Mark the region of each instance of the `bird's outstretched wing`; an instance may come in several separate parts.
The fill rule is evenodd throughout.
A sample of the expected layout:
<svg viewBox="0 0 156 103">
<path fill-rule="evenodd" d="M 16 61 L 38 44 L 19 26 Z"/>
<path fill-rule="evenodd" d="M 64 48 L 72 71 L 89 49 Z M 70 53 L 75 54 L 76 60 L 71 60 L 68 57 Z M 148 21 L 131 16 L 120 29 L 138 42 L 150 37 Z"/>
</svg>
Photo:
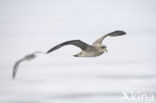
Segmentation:
<svg viewBox="0 0 156 103">
<path fill-rule="evenodd" d="M 109 33 L 101 37 L 95 41 L 92 45 L 101 44 L 105 37 L 106 38 L 108 36 L 112 37 L 124 35 L 127 33 L 123 31 L 115 31 L 110 33 Z"/>
<path fill-rule="evenodd" d="M 13 69 L 12 76 L 14 79 L 17 73 L 18 68 L 20 64 L 21 63 L 25 61 L 29 61 L 34 59 L 34 58 L 38 56 L 38 54 L 43 54 L 45 52 L 43 52 L 39 51 L 35 52 L 31 54 L 26 55 L 25 57 L 19 60 L 15 63 Z"/>
<path fill-rule="evenodd" d="M 13 68 L 12 77 L 15 78 L 19 64 L 23 61 L 24 61 L 24 58 L 23 58 L 19 60 L 15 63 L 15 64 Z"/>
<path fill-rule="evenodd" d="M 89 48 L 92 48 L 92 46 L 80 40 L 70 40 L 72 41 L 67 41 L 57 45 L 52 48 L 46 52 L 49 53 L 62 47 L 66 45 L 74 45 L 82 49 L 83 50 L 85 50 Z"/>
</svg>

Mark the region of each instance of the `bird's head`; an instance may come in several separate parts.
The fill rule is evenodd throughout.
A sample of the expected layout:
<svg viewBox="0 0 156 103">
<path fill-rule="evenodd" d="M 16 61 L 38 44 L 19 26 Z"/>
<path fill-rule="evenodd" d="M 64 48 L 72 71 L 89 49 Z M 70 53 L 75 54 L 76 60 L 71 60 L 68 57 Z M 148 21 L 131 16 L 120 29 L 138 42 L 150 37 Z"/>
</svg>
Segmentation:
<svg viewBox="0 0 156 103">
<path fill-rule="evenodd" d="M 108 52 L 107 47 L 106 45 L 101 45 L 100 48 L 103 52 Z"/>
</svg>

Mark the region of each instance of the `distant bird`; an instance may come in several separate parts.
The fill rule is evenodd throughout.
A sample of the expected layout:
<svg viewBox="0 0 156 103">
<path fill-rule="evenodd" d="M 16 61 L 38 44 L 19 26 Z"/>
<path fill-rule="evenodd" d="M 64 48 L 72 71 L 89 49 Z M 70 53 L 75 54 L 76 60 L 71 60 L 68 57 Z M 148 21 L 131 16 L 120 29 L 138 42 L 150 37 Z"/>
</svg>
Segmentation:
<svg viewBox="0 0 156 103">
<path fill-rule="evenodd" d="M 98 39 L 91 45 L 88 44 L 80 40 L 73 40 L 64 42 L 55 46 L 46 52 L 49 53 L 62 47 L 66 45 L 74 45 L 80 48 L 81 48 L 82 51 L 79 53 L 75 55 L 72 56 L 79 57 L 95 57 L 100 55 L 104 53 L 104 52 L 108 52 L 107 49 L 106 45 L 102 45 L 102 43 L 103 39 L 109 36 L 112 37 L 124 35 L 127 33 L 123 31 L 115 31 L 110 33 L 109 33 L 103 36 Z"/>
<path fill-rule="evenodd" d="M 29 54 L 24 57 L 16 62 L 13 68 L 12 77 L 15 78 L 18 68 L 20 63 L 24 61 L 30 61 L 37 57 L 39 54 L 46 54 L 44 52 L 38 51 L 36 52 L 35 52 L 31 54 Z"/>
</svg>

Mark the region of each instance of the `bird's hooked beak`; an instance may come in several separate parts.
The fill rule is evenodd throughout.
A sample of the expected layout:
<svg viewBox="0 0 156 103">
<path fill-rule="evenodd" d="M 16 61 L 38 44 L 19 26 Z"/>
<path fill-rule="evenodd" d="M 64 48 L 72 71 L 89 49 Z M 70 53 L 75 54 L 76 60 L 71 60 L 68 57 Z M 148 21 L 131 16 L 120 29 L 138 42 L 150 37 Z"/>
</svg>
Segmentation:
<svg viewBox="0 0 156 103">
<path fill-rule="evenodd" d="M 105 47 L 104 52 L 108 53 L 108 51 Z"/>
</svg>

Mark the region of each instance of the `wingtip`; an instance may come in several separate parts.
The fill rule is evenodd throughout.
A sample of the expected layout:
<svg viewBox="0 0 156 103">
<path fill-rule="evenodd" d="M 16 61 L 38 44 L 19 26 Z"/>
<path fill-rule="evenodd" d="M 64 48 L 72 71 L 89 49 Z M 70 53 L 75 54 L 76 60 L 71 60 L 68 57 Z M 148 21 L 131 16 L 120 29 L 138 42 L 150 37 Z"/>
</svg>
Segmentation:
<svg viewBox="0 0 156 103">
<path fill-rule="evenodd" d="M 128 34 L 126 32 L 121 30 L 117 30 L 116 32 L 119 32 L 123 35 Z"/>
<path fill-rule="evenodd" d="M 123 35 L 128 34 L 124 31 L 122 31 Z"/>
<path fill-rule="evenodd" d="M 49 50 L 45 53 L 47 54 L 55 50 L 55 48 L 53 48 Z"/>
<path fill-rule="evenodd" d="M 17 67 L 16 63 L 15 65 L 12 72 L 12 79 L 15 79 L 17 69 L 16 65 Z"/>
<path fill-rule="evenodd" d="M 50 53 L 52 51 L 47 51 L 46 54 Z"/>
<path fill-rule="evenodd" d="M 13 81 L 15 78 L 15 74 L 13 74 L 12 77 Z"/>
<path fill-rule="evenodd" d="M 72 56 L 77 57 L 78 57 L 78 54 Z"/>
<path fill-rule="evenodd" d="M 13 80 L 15 80 L 15 77 L 12 77 Z"/>
</svg>

